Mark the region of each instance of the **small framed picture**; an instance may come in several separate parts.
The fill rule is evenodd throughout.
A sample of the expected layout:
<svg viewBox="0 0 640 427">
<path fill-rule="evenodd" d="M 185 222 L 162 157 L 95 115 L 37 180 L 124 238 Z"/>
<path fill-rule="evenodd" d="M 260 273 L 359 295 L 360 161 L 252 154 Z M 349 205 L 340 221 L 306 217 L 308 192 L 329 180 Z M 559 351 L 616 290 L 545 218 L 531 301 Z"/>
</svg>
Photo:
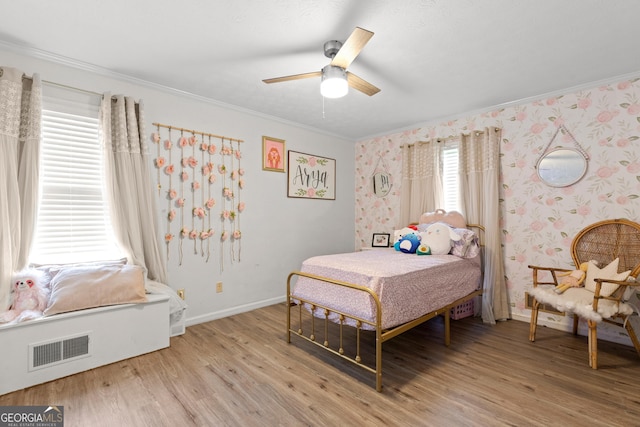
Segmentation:
<svg viewBox="0 0 640 427">
<path fill-rule="evenodd" d="M 262 136 L 263 144 L 263 162 L 262 169 L 268 171 L 285 172 L 285 140 L 274 138 L 266 136 Z"/>
<path fill-rule="evenodd" d="M 389 247 L 390 238 L 390 234 L 386 233 L 374 233 L 373 236 L 372 243 L 372 247 Z"/>
</svg>

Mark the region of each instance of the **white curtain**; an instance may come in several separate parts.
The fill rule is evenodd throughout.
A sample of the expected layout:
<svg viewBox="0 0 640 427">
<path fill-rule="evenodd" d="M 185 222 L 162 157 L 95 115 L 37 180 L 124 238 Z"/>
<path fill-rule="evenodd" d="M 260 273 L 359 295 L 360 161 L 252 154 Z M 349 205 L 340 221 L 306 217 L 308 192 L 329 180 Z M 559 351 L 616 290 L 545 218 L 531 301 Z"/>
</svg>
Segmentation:
<svg viewBox="0 0 640 427">
<path fill-rule="evenodd" d="M 459 135 L 459 168 L 461 192 L 461 206 L 468 223 L 482 224 L 485 228 L 484 245 L 484 274 L 482 316 L 484 322 L 493 324 L 498 320 L 505 320 L 510 318 L 504 269 L 504 261 L 499 223 L 500 215 L 499 207 L 500 141 L 500 128 L 486 128 L 482 131 L 474 131 L 468 135 Z"/>
<path fill-rule="evenodd" d="M 166 265 L 161 253 L 158 231 L 158 220 L 149 167 L 148 146 L 144 128 L 143 105 L 135 102 L 133 98 L 120 95 L 112 96 L 107 92 L 103 97 L 100 116 L 101 135 L 105 158 L 105 180 L 112 221 L 118 243 L 126 251 L 129 262 L 147 268 L 147 278 L 163 283 L 167 283 Z"/>
<path fill-rule="evenodd" d="M 461 210 L 469 224 L 484 224 L 485 230 L 484 242 L 485 246 L 483 265 L 484 266 L 482 316 L 484 322 L 493 324 L 497 321 L 509 318 L 506 284 L 504 276 L 504 262 L 499 224 L 499 175 L 500 169 L 499 156 L 500 130 L 496 128 L 487 128 L 483 131 L 476 131 L 469 135 L 458 135 L 447 138 L 447 143 L 457 143 L 459 151 L 459 163 Z M 444 206 L 441 154 L 445 144 L 436 139 L 402 147 L 403 158 L 400 221 L 398 228 L 419 220 L 421 214 Z"/>
<path fill-rule="evenodd" d="M 36 74 L 31 78 L 26 78 L 21 70 L 2 66 L 0 72 L 0 254 L 0 312 L 9 308 L 10 282 L 13 273 L 26 267 L 34 233 L 37 210 L 39 181 L 39 157 L 41 130 L 41 102 L 42 94 L 40 77 Z"/>
<path fill-rule="evenodd" d="M 419 220 L 420 215 L 425 212 L 431 212 L 443 205 L 442 182 L 440 163 L 441 153 L 438 141 L 430 140 L 402 146 L 402 171 L 400 221 L 395 227 L 399 229 Z"/>
</svg>

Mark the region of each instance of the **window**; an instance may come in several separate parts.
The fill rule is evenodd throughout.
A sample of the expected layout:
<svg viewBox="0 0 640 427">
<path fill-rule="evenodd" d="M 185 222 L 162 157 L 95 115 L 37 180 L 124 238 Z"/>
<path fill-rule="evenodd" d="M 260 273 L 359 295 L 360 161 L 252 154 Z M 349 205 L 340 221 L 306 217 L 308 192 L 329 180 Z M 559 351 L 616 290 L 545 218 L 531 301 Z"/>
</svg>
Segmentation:
<svg viewBox="0 0 640 427">
<path fill-rule="evenodd" d="M 459 190 L 459 176 L 458 172 L 459 168 L 459 150 L 456 142 L 446 142 L 442 152 L 442 173 L 444 204 L 444 210 L 449 211 L 454 210 L 460 212 L 461 208 Z"/>
<path fill-rule="evenodd" d="M 38 264 L 79 262 L 122 258 L 123 254 L 118 248 L 112 233 L 108 207 L 105 201 L 103 187 L 103 164 L 99 136 L 99 97 L 82 94 L 70 90 L 44 85 L 43 90 L 43 100 L 40 187 L 40 201 L 34 242 L 30 256 L 30 261 Z"/>
</svg>

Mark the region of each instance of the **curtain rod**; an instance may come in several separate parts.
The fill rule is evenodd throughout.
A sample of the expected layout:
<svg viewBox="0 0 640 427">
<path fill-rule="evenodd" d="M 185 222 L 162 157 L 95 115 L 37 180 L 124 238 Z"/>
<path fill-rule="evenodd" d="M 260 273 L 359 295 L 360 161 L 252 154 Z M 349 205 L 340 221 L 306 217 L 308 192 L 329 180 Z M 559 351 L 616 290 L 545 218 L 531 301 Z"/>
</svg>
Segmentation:
<svg viewBox="0 0 640 427">
<path fill-rule="evenodd" d="M 103 94 L 96 92 L 72 86 L 59 83 L 46 80 L 41 80 L 42 83 L 45 84 L 58 87 L 76 91 L 91 95 L 103 97 Z M 33 80 L 33 78 L 23 73 L 22 80 Z"/>
<path fill-rule="evenodd" d="M 231 141 L 244 142 L 244 140 L 203 132 L 197 131 L 190 129 L 183 128 L 157 123 L 153 123 L 153 126 L 168 128 L 170 130 L 176 130 L 189 132 L 195 134 L 217 138 Z M 63 84 L 45 80 L 41 80 L 42 83 L 72 90 L 92 95 L 103 97 L 103 94 L 92 91 L 71 86 Z M 22 78 L 25 79 L 32 80 L 32 77 L 23 74 Z"/>
<path fill-rule="evenodd" d="M 184 128 L 168 125 L 157 123 L 152 123 L 153 126 L 168 128 L 170 130 L 175 130 L 188 132 L 197 135 L 207 136 L 231 141 L 244 142 L 244 140 L 213 134 Z"/>
<path fill-rule="evenodd" d="M 413 143 L 403 144 L 403 146 L 408 146 L 408 147 L 412 146 L 416 144 L 423 144 L 428 143 L 434 140 L 435 140 L 436 143 L 441 143 L 449 140 L 458 138 L 460 136 L 458 135 L 451 135 L 449 136 L 432 139 L 417 141 Z M 485 131 L 474 131 L 467 134 L 461 133 L 461 135 L 468 136 L 472 133 L 476 133 L 477 136 Z M 497 127 L 493 127 L 494 132 L 500 132 L 501 128 Z"/>
</svg>

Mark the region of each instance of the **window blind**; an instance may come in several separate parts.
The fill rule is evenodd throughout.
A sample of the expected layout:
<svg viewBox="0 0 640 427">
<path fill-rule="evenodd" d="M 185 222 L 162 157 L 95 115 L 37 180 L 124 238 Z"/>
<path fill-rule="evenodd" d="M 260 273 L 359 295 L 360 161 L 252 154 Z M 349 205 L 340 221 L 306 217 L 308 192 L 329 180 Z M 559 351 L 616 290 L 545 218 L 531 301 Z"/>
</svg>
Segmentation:
<svg viewBox="0 0 640 427">
<path fill-rule="evenodd" d="M 458 147 L 456 142 L 446 142 L 443 148 L 442 155 L 442 165 L 443 171 L 442 175 L 443 179 L 443 188 L 445 207 L 443 208 L 447 211 L 453 210 L 460 211 L 459 188 L 459 178 L 458 171 L 459 167 L 458 152 Z"/>
<path fill-rule="evenodd" d="M 103 184 L 103 164 L 99 137 L 98 102 L 91 103 L 84 99 L 79 100 L 69 96 L 61 96 L 57 88 L 52 96 L 43 96 L 40 192 L 40 200 L 35 239 L 29 261 L 41 264 L 79 262 L 122 258 L 122 253 L 116 245 L 111 226 L 109 210 L 104 197 Z"/>
</svg>

